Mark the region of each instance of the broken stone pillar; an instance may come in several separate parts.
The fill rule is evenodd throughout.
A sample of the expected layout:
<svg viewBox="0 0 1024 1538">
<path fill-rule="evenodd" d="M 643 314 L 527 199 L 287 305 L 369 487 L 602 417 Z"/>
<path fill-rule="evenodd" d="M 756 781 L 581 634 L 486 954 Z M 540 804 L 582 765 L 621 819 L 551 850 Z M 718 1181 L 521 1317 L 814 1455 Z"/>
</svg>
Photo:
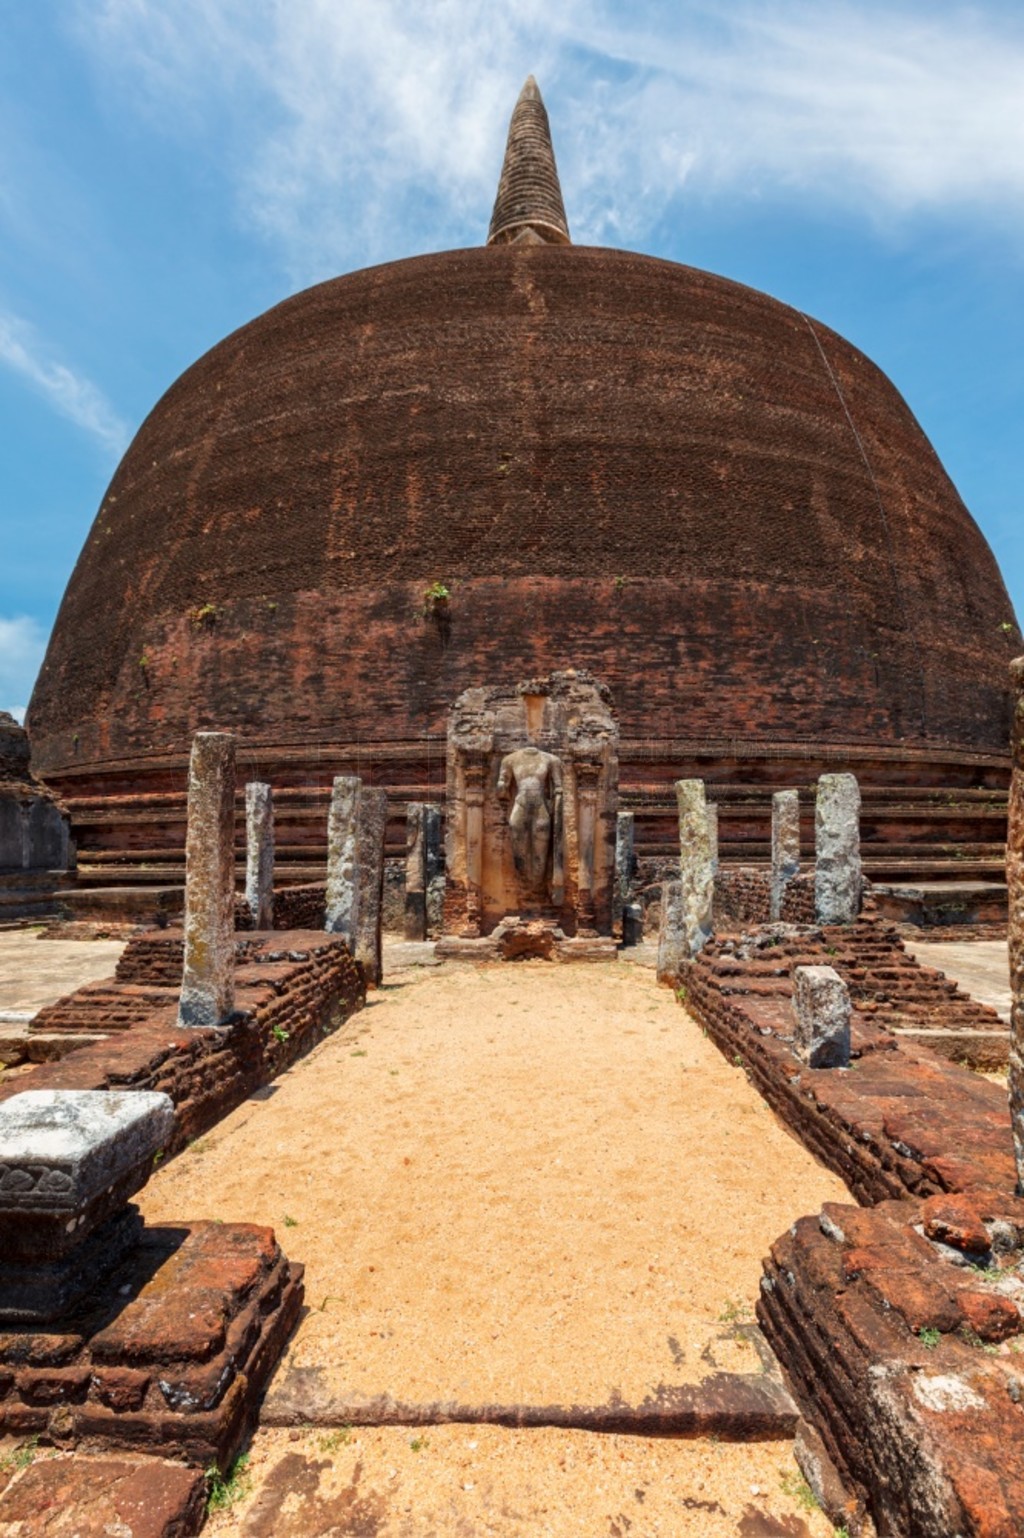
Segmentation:
<svg viewBox="0 0 1024 1538">
<path fill-rule="evenodd" d="M 612 927 L 621 934 L 625 945 L 624 910 L 631 900 L 635 865 L 635 838 L 634 815 L 633 811 L 618 811 L 616 821 L 615 876 L 612 897 Z"/>
<path fill-rule="evenodd" d="M 325 929 L 344 938 L 350 951 L 354 955 L 360 891 L 358 865 L 358 812 L 362 781 L 355 776 L 339 776 L 334 778 L 328 816 L 327 871 L 325 901 Z"/>
<path fill-rule="evenodd" d="M 52 1322 L 66 1315 L 139 1240 L 143 1225 L 137 1209 L 127 1202 L 149 1179 L 155 1154 L 168 1143 L 174 1126 L 173 1104 L 166 1094 L 143 1091 L 41 1090 L 16 1094 L 0 1105 L 0 1221 L 4 1244 L 0 1261 L 0 1322 L 26 1324 Z"/>
<path fill-rule="evenodd" d="M 202 1028 L 221 1025 L 232 1012 L 234 1001 L 234 868 L 235 739 L 230 733 L 200 732 L 193 739 L 189 770 L 184 935 L 184 966 L 178 1018 L 180 1026 Z"/>
<path fill-rule="evenodd" d="M 719 811 L 717 803 L 707 801 L 706 808 L 709 846 L 712 874 L 717 874 L 719 869 Z"/>
<path fill-rule="evenodd" d="M 424 941 L 427 935 L 426 816 L 426 805 L 418 802 L 409 802 L 406 813 L 406 875 L 404 909 L 404 938 L 409 941 Z"/>
<path fill-rule="evenodd" d="M 683 964 L 691 959 L 684 928 L 683 886 L 679 880 L 662 884 L 661 915 L 659 930 L 656 975 L 658 981 L 673 984 L 678 980 Z"/>
<path fill-rule="evenodd" d="M 835 970 L 828 966 L 797 966 L 793 972 L 794 993 L 793 1004 L 796 1026 L 793 1040 L 795 1050 L 810 1068 L 823 1069 L 849 1066 L 851 1003 L 847 986 Z"/>
<path fill-rule="evenodd" d="M 252 920 L 253 927 L 258 930 L 273 928 L 274 836 L 273 788 L 268 784 L 252 781 L 246 785 L 246 820 L 247 852 L 245 898 Z"/>
<path fill-rule="evenodd" d="M 816 921 L 820 924 L 843 924 L 855 922 L 860 910 L 862 891 L 859 818 L 860 808 L 859 784 L 851 773 L 823 774 L 818 780 L 815 822 L 815 901 Z"/>
<path fill-rule="evenodd" d="M 334 779 L 328 819 L 328 856 L 325 910 L 325 930 L 343 936 L 354 959 L 363 965 L 367 983 L 379 984 L 381 977 L 381 935 L 383 911 L 384 845 L 387 811 L 386 791 L 365 786 L 357 776 L 339 776 Z"/>
<path fill-rule="evenodd" d="M 442 812 L 438 803 L 424 803 L 424 832 L 426 907 L 426 932 L 428 937 L 437 938 L 442 931 L 445 884 Z"/>
<path fill-rule="evenodd" d="M 704 781 L 696 779 L 675 781 L 680 844 L 680 873 L 683 935 L 689 959 L 697 955 L 713 933 L 713 917 L 714 876 Z"/>
<path fill-rule="evenodd" d="M 772 802 L 770 919 L 774 921 L 781 919 L 786 888 L 791 880 L 800 873 L 800 820 L 799 793 L 795 788 L 774 793 Z"/>
<path fill-rule="evenodd" d="M 1013 765 L 1010 792 L 1006 867 L 1008 891 L 1008 926 L 1011 997 L 1011 1039 L 1009 1057 L 1009 1099 L 1016 1160 L 1018 1194 L 1024 1194 L 1024 656 L 1011 663 L 1011 677 L 1014 694 L 1014 708 L 1012 738 Z"/>
<path fill-rule="evenodd" d="M 367 982 L 378 986 L 382 978 L 382 936 L 384 873 L 384 853 L 388 805 L 386 790 L 363 785 L 358 800 L 358 822 L 357 859 L 359 871 L 359 890 L 358 911 L 355 932 L 354 959 L 362 964 Z"/>
</svg>

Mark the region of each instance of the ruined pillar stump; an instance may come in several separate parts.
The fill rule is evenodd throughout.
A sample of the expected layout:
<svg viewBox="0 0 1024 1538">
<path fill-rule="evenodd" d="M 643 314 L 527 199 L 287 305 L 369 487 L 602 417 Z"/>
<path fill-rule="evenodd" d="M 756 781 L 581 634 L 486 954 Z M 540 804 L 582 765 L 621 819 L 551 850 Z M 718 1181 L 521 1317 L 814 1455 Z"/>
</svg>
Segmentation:
<svg viewBox="0 0 1024 1538">
<path fill-rule="evenodd" d="M 692 958 L 686 935 L 684 915 L 683 887 L 681 881 L 663 882 L 661 903 L 656 970 L 657 981 L 673 985 L 677 982 L 683 965 Z"/>
<path fill-rule="evenodd" d="M 1010 791 L 1006 870 L 1008 890 L 1009 922 L 1008 928 L 1011 995 L 1011 1040 L 1009 1056 L 1009 1099 L 1016 1161 L 1018 1194 L 1024 1194 L 1024 656 L 1011 663 L 1011 676 L 1014 698 L 1012 737 L 1013 766 Z"/>
<path fill-rule="evenodd" d="M 851 1004 L 848 988 L 836 971 L 830 966 L 797 966 L 793 972 L 794 993 L 793 1004 L 796 1026 L 793 1043 L 798 1054 L 812 1069 L 826 1069 L 850 1066 L 850 1038 Z"/>
<path fill-rule="evenodd" d="M 328 854 L 325 905 L 325 930 L 343 936 L 354 959 L 362 963 L 367 982 L 376 985 L 381 981 L 381 934 L 383 910 L 384 844 L 387 810 L 386 791 L 364 785 L 358 777 L 341 776 L 334 778 L 328 821 Z"/>
<path fill-rule="evenodd" d="M 860 799 L 859 785 L 854 775 L 847 773 L 821 775 L 818 782 L 816 802 L 815 829 L 816 862 L 815 871 L 815 909 L 817 923 L 828 925 L 854 923 L 860 911 L 862 895 L 862 874 L 859 825 Z"/>
<path fill-rule="evenodd" d="M 379 985 L 382 979 L 382 938 L 384 879 L 384 855 L 388 805 L 385 789 L 363 785 L 359 800 L 357 853 L 359 869 L 359 898 L 353 957 L 361 964 L 368 984 Z"/>
<path fill-rule="evenodd" d="M 354 956 L 359 897 L 358 858 L 358 808 L 362 782 L 355 776 L 334 777 L 328 815 L 327 866 L 325 900 L 325 930 L 343 936 Z"/>
<path fill-rule="evenodd" d="M 772 802 L 770 917 L 772 921 L 781 920 L 787 885 L 800 873 L 800 817 L 799 794 L 794 788 L 773 793 Z"/>
<path fill-rule="evenodd" d="M 189 770 L 183 975 L 178 1017 L 180 1026 L 202 1028 L 220 1025 L 230 1016 L 234 1005 L 234 870 L 235 737 L 227 733 L 200 732 L 193 739 Z"/>
<path fill-rule="evenodd" d="M 704 781 L 695 779 L 675 781 L 680 847 L 681 925 L 688 960 L 696 956 L 713 933 L 714 875 Z"/>
<path fill-rule="evenodd" d="M 253 928 L 259 930 L 273 928 L 273 895 L 275 846 L 274 835 L 274 816 L 272 787 L 267 783 L 251 782 L 246 785 L 246 872 L 245 901 L 251 917 Z"/>
</svg>

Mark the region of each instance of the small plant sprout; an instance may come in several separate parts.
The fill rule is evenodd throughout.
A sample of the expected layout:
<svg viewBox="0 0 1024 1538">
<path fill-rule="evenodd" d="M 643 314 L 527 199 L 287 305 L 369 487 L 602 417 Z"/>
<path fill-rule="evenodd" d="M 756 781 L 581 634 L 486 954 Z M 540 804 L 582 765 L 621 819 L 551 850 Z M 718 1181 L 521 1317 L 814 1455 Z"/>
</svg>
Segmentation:
<svg viewBox="0 0 1024 1538">
<path fill-rule="evenodd" d="M 286 1213 L 283 1218 L 284 1227 L 288 1228 L 298 1226 L 298 1220 Z"/>
<path fill-rule="evenodd" d="M 784 1494 L 794 1501 L 804 1510 L 809 1512 L 820 1509 L 820 1503 L 806 1480 L 801 1477 L 796 1473 L 788 1472 L 783 1472 L 780 1478 L 780 1486 Z"/>
<path fill-rule="evenodd" d="M 422 1435 L 417 1435 L 411 1439 L 409 1445 L 412 1451 L 417 1453 L 426 1449 L 429 1445 L 428 1439 Z"/>
<path fill-rule="evenodd" d="M 276 1041 L 283 1044 L 290 1040 L 290 1032 L 285 1028 L 279 1024 L 275 1024 L 272 1028 L 271 1034 Z"/>
<path fill-rule="evenodd" d="M 206 1469 L 207 1484 L 207 1513 L 228 1509 L 248 1492 L 250 1485 L 247 1469 L 249 1458 L 249 1453 L 242 1453 L 234 1462 L 229 1470 L 223 1476 L 215 1463 Z"/>
<path fill-rule="evenodd" d="M 918 1332 L 918 1338 L 921 1344 L 929 1349 L 934 1349 L 940 1343 L 941 1337 L 941 1333 L 938 1329 L 931 1327 L 922 1327 Z"/>
<path fill-rule="evenodd" d="M 750 1305 L 743 1299 L 726 1299 L 718 1320 L 723 1323 L 737 1323 L 749 1320 L 751 1313 Z"/>
<path fill-rule="evenodd" d="M 349 1443 L 351 1439 L 351 1426 L 345 1425 L 319 1438 L 318 1448 L 321 1452 L 330 1454 L 338 1450 L 338 1448 Z"/>
</svg>

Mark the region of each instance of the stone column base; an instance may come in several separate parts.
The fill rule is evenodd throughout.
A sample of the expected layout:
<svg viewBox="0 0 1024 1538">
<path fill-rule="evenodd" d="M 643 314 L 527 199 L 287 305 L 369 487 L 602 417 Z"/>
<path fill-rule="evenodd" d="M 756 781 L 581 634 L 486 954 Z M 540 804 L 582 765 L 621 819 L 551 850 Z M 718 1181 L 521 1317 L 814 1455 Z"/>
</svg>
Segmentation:
<svg viewBox="0 0 1024 1538">
<path fill-rule="evenodd" d="M 57 1446 L 167 1453 L 198 1466 L 228 1467 L 255 1421 L 260 1397 L 296 1323 L 303 1299 L 302 1267 L 289 1264 L 270 1229 L 253 1225 L 204 1222 L 145 1229 L 137 1247 L 113 1270 L 76 1314 L 44 1327 L 11 1324 L 0 1338 L 0 1432 L 21 1436 L 34 1435 Z"/>
</svg>

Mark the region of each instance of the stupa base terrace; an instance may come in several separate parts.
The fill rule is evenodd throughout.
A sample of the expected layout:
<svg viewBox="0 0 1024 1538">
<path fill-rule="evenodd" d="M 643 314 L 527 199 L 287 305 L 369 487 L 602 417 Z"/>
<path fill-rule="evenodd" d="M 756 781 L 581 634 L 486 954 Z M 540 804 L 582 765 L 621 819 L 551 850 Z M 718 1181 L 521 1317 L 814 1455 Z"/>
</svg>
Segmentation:
<svg viewBox="0 0 1024 1538">
<path fill-rule="evenodd" d="M 702 778 L 719 815 L 719 849 L 722 868 L 767 867 L 770 851 L 771 795 L 780 788 L 800 789 L 802 854 L 812 856 L 814 786 L 820 773 L 849 770 L 861 786 L 863 871 L 876 886 L 885 916 L 928 926 L 1005 921 L 1005 850 L 1009 756 L 917 747 L 811 747 L 805 744 L 623 739 L 620 744 L 619 806 L 635 816 L 635 845 L 641 880 L 657 881 L 678 847 L 674 783 L 679 778 Z M 60 878 L 54 910 L 68 917 L 123 919 L 180 911 L 184 880 L 187 753 L 63 767 L 48 774 L 48 783 L 66 806 L 77 851 L 77 872 Z M 407 804 L 445 801 L 445 739 L 440 735 L 409 743 L 238 745 L 239 767 L 245 778 L 265 778 L 274 784 L 276 825 L 275 886 L 279 889 L 325 880 L 327 814 L 334 775 L 352 774 L 388 792 L 387 858 L 391 867 L 405 856 Z M 236 818 L 239 880 L 244 874 L 244 809 L 240 792 Z"/>
</svg>

